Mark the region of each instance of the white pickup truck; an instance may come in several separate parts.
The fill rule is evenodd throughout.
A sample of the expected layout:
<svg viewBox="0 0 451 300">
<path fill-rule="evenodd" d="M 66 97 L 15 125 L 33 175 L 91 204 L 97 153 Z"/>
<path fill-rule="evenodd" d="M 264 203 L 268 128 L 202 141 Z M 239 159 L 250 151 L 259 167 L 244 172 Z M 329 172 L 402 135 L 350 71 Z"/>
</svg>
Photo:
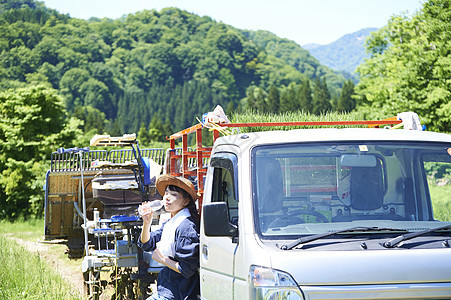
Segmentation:
<svg viewBox="0 0 451 300">
<path fill-rule="evenodd" d="M 199 191 L 203 193 L 201 223 L 200 266 L 201 295 L 202 299 L 411 299 L 451 299 L 451 221 L 437 219 L 436 214 L 442 213 L 450 215 L 445 204 L 451 202 L 450 184 L 451 160 L 451 136 L 447 134 L 410 130 L 393 130 L 374 128 L 346 128 L 342 129 L 307 129 L 245 133 L 217 138 L 212 148 L 207 173 L 198 173 Z M 182 158 L 182 168 L 186 173 L 177 175 L 188 176 L 187 158 Z M 195 128 L 170 137 L 175 139 L 200 129 Z M 437 211 L 439 203 L 445 211 Z"/>
</svg>

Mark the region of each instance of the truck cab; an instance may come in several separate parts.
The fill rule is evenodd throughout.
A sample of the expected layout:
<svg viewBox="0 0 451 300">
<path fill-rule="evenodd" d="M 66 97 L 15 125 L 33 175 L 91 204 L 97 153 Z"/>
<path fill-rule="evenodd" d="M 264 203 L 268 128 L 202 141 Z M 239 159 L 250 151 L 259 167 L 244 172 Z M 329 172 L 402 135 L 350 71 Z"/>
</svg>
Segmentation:
<svg viewBox="0 0 451 300">
<path fill-rule="evenodd" d="M 370 128 L 345 128 L 341 129 L 305 129 L 285 131 L 271 131 L 237 134 L 217 138 L 212 149 L 207 172 L 204 178 L 200 246 L 200 278 L 202 299 L 451 299 L 451 222 L 441 219 L 440 203 L 451 202 L 451 195 L 448 191 L 451 166 L 451 135 L 409 130 L 393 130 Z"/>
</svg>

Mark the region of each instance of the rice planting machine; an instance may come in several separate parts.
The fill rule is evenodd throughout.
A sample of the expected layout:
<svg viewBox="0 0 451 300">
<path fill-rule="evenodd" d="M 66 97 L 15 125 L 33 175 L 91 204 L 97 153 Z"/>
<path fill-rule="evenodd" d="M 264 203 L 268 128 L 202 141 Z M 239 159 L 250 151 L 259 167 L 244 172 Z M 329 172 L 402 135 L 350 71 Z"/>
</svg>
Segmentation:
<svg viewBox="0 0 451 300">
<path fill-rule="evenodd" d="M 154 282 L 162 266 L 157 264 L 144 252 L 136 246 L 143 222 L 137 214 L 137 208 L 142 202 L 161 198 L 154 186 L 156 176 L 162 173 L 166 154 L 164 149 L 140 149 L 135 133 L 117 138 L 96 135 L 91 141 L 91 146 L 102 147 L 121 147 L 113 150 L 92 150 L 84 148 L 59 149 L 52 153 L 50 170 L 46 173 L 45 194 L 45 230 L 44 237 L 46 242 L 66 243 L 68 256 L 72 259 L 82 259 L 82 270 L 84 278 L 85 292 L 89 299 L 98 299 L 108 284 L 114 286 L 111 299 L 145 299 L 150 284 Z M 159 219 L 158 212 L 153 224 L 158 227 Z"/>
</svg>

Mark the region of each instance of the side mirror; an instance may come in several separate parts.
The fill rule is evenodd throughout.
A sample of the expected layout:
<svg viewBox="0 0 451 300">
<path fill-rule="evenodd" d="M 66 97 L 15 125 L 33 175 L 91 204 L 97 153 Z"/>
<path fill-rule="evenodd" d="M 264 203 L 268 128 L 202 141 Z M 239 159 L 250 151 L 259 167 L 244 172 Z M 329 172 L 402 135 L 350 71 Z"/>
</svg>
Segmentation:
<svg viewBox="0 0 451 300">
<path fill-rule="evenodd" d="M 206 236 L 223 236 L 238 237 L 238 228 L 229 222 L 228 211 L 226 202 L 213 202 L 215 203 L 204 204 L 203 206 L 202 215 L 203 213 L 204 231 Z"/>
</svg>

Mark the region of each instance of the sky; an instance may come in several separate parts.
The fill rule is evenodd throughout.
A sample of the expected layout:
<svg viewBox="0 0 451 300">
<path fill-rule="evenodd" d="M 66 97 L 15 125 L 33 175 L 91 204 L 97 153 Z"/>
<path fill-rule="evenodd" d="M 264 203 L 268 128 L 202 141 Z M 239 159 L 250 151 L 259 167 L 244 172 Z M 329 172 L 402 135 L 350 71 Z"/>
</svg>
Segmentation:
<svg viewBox="0 0 451 300">
<path fill-rule="evenodd" d="M 371 27 L 380 28 L 387 24 L 391 16 L 403 14 L 411 15 L 421 9 L 425 0 L 225 0 L 221 1 L 209 0 L 43 0 L 46 6 L 75 18 L 87 19 L 91 17 L 116 19 L 128 14 L 144 10 L 160 10 L 166 7 L 177 7 L 200 16 L 208 16 L 216 21 L 225 23 L 240 29 L 257 30 L 267 30 L 282 38 L 290 39 L 301 45 L 313 43 L 323 45 L 328 44 L 347 34 L 355 32 L 361 29 Z"/>
</svg>

